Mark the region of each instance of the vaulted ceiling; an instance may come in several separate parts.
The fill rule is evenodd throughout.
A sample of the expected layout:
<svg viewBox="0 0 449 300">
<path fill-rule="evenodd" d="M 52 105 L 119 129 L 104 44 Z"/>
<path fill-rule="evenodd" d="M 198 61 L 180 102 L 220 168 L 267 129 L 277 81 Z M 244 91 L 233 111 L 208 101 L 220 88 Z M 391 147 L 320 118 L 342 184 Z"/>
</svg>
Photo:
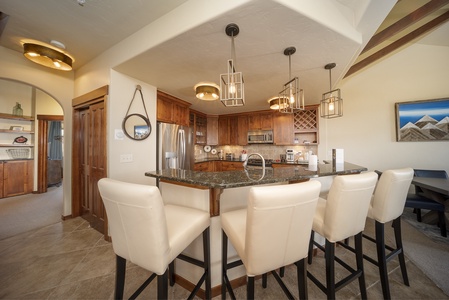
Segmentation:
<svg viewBox="0 0 449 300">
<path fill-rule="evenodd" d="M 318 103 L 322 93 L 329 89 L 329 79 L 325 64 L 334 62 L 338 65 L 332 72 L 333 83 L 359 71 L 415 42 L 449 47 L 449 31 L 448 20 L 449 0 L 399 0 L 391 10 L 382 13 L 378 0 L 369 1 L 351 0 L 330 0 L 323 2 L 308 2 L 316 11 L 302 11 L 303 2 L 284 0 L 236 0 L 229 3 L 242 3 L 206 22 L 179 34 L 175 37 L 132 58 L 113 68 L 123 73 L 158 87 L 162 90 L 192 103 L 192 108 L 209 113 L 237 112 L 267 109 L 267 99 L 279 92 L 284 82 L 288 81 L 288 58 L 282 53 L 286 47 L 295 46 L 298 50 L 292 57 L 292 75 L 300 77 L 300 82 L 305 91 L 307 104 Z M 21 42 L 26 38 L 46 42 L 57 40 L 65 44 L 68 52 L 75 57 L 74 72 L 91 60 L 139 30 L 178 9 L 195 4 L 193 0 L 140 1 L 105 0 L 1 0 L 0 5 L 0 46 L 22 52 Z M 228 23 L 237 23 L 241 30 L 235 41 L 238 72 L 243 71 L 245 82 L 246 105 L 242 108 L 224 108 L 219 102 L 205 103 L 195 98 L 192 86 L 201 81 L 210 81 L 218 83 L 219 74 L 226 72 L 226 60 L 230 58 L 230 38 L 223 32 Z M 203 6 L 210 5 L 210 0 L 206 1 Z M 298 8 L 291 4 L 298 2 Z"/>
</svg>

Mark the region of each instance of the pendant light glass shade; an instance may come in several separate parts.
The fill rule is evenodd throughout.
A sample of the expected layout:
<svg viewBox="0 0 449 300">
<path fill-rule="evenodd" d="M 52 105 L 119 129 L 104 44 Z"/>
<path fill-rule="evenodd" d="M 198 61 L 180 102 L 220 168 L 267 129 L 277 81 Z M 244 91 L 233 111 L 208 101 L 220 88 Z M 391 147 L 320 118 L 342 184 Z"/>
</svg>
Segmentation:
<svg viewBox="0 0 449 300">
<path fill-rule="evenodd" d="M 291 78 L 291 55 L 296 52 L 296 47 L 289 47 L 284 50 L 284 55 L 287 55 L 289 58 L 289 78 L 290 78 L 288 82 L 284 84 L 283 89 L 279 94 L 279 112 L 284 113 L 294 113 L 295 111 L 304 110 L 304 92 L 300 89 L 299 82 L 299 78 L 297 77 Z"/>
<path fill-rule="evenodd" d="M 231 59 L 228 60 L 227 65 L 227 73 L 220 75 L 220 99 L 224 106 L 241 106 L 245 105 L 244 92 L 244 84 L 242 72 L 236 72 L 235 67 L 235 54 L 234 37 L 238 35 L 239 31 L 239 27 L 235 24 L 228 24 L 225 31 L 227 35 L 231 37 L 232 41 L 231 48 Z"/>
<path fill-rule="evenodd" d="M 38 64 L 55 69 L 66 71 L 72 70 L 72 66 L 73 60 L 70 56 L 65 53 L 43 45 L 31 43 L 23 43 L 24 52 L 24 56 L 28 59 Z"/>
<path fill-rule="evenodd" d="M 325 66 L 325 69 L 329 70 L 330 91 L 322 94 L 322 99 L 320 105 L 320 116 L 323 118 L 334 118 L 343 116 L 343 100 L 341 97 L 341 93 L 340 89 L 336 89 L 332 90 L 331 71 L 336 65 L 335 63 L 330 63 Z"/>
</svg>

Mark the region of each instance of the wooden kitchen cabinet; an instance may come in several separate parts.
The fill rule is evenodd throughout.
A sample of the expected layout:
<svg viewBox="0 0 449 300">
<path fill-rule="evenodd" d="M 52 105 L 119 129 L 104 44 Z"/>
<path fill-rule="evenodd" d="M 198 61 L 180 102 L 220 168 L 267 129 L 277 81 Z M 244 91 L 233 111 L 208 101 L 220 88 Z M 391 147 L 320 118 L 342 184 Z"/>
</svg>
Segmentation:
<svg viewBox="0 0 449 300">
<path fill-rule="evenodd" d="M 207 119 L 206 115 L 203 114 L 196 111 L 191 110 L 190 113 L 190 127 L 193 128 L 194 138 L 194 143 L 200 145 L 206 145 L 207 143 Z"/>
<path fill-rule="evenodd" d="M 4 198 L 3 193 L 4 180 L 3 175 L 3 165 L 4 165 L 3 161 L 0 161 L 0 198 Z"/>
<path fill-rule="evenodd" d="M 237 119 L 237 145 L 244 146 L 248 144 L 247 142 L 248 128 L 248 116 L 238 116 Z"/>
<path fill-rule="evenodd" d="M 221 161 L 221 171 L 231 171 L 240 170 L 244 170 L 243 166 L 243 162 L 239 161 Z"/>
<path fill-rule="evenodd" d="M 294 143 L 294 133 L 293 131 L 294 115 L 292 114 L 276 112 L 273 117 L 274 121 L 273 136 L 274 134 L 274 144 L 279 145 L 290 145 Z"/>
<path fill-rule="evenodd" d="M 273 129 L 273 113 L 271 112 L 253 112 L 255 113 L 251 113 L 248 117 L 249 130 L 269 130 Z"/>
<path fill-rule="evenodd" d="M 196 163 L 194 165 L 194 171 L 212 172 L 215 171 L 214 162 L 215 161 L 208 161 L 210 162 L 206 162 Z"/>
<path fill-rule="evenodd" d="M 189 107 L 191 104 L 187 102 L 165 93 L 161 91 L 157 91 L 157 121 L 168 123 L 172 123 L 185 126 L 189 126 Z"/>
<path fill-rule="evenodd" d="M 305 110 L 299 111 L 294 113 L 294 139 L 298 141 L 298 144 L 302 145 L 306 144 L 319 145 L 319 104 L 315 105 L 310 105 L 305 107 Z"/>
<path fill-rule="evenodd" d="M 221 115 L 218 119 L 218 145 L 229 145 L 230 143 L 230 132 L 229 121 L 229 117 L 223 117 Z"/>
<path fill-rule="evenodd" d="M 33 192 L 33 169 L 34 165 L 33 160 L 13 160 L 9 161 L 3 161 L 3 173 L 2 171 L 3 178 L 3 197 L 8 197 L 26 194 Z"/>
<path fill-rule="evenodd" d="M 207 145 L 218 145 L 218 116 L 208 116 L 207 119 Z"/>
</svg>

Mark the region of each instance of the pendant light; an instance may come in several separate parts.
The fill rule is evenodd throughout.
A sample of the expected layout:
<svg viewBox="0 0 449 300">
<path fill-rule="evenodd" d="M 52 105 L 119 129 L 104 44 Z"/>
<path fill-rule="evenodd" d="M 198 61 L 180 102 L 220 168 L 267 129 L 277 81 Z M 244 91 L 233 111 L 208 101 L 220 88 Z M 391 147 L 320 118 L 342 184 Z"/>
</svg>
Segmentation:
<svg viewBox="0 0 449 300">
<path fill-rule="evenodd" d="M 295 111 L 304 110 L 304 92 L 299 87 L 299 81 L 298 77 L 291 78 L 291 57 L 296 51 L 296 47 L 289 47 L 284 50 L 284 55 L 289 56 L 289 81 L 283 85 L 283 90 L 279 94 L 278 100 L 279 102 L 279 112 L 286 113 L 294 113 Z"/>
<path fill-rule="evenodd" d="M 245 104 L 244 93 L 244 86 L 243 77 L 241 72 L 236 72 L 235 65 L 235 52 L 234 37 L 238 35 L 239 31 L 239 28 L 237 24 L 232 23 L 227 25 L 225 31 L 227 35 L 231 37 L 231 59 L 228 60 L 227 65 L 227 73 L 220 75 L 220 99 L 224 106 L 242 106 Z"/>
<path fill-rule="evenodd" d="M 324 66 L 325 69 L 329 70 L 330 91 L 322 94 L 322 99 L 320 105 L 320 116 L 323 118 L 332 118 L 341 117 L 343 114 L 343 100 L 341 97 L 341 93 L 340 89 L 332 90 L 332 86 L 331 71 L 336 65 L 335 63 L 330 63 Z"/>
</svg>

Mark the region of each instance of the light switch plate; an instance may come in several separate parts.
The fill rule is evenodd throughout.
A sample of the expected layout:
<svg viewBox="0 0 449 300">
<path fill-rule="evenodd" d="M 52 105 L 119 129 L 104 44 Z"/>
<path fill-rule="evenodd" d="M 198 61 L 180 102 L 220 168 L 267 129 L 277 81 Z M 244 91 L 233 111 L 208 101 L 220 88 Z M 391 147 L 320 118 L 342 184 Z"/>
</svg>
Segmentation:
<svg viewBox="0 0 449 300">
<path fill-rule="evenodd" d="M 120 157 L 120 163 L 129 163 L 133 161 L 133 155 L 131 154 L 121 154 Z"/>
</svg>

